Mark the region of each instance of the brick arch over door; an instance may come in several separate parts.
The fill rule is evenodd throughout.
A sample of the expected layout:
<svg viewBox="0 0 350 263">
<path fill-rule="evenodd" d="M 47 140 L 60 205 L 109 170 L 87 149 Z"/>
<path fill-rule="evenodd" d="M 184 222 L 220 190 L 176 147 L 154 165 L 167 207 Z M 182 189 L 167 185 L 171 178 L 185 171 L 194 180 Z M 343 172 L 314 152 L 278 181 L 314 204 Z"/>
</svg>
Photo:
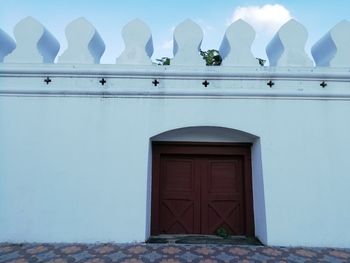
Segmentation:
<svg viewBox="0 0 350 263">
<path fill-rule="evenodd" d="M 255 203 L 253 208 L 253 202 L 251 168 L 251 145 L 253 152 L 253 158 L 260 155 L 260 145 L 258 137 L 244 132 L 226 128 L 216 127 L 188 127 L 162 133 L 152 138 L 152 190 L 151 234 L 155 235 L 163 233 L 176 234 L 213 234 L 220 226 L 226 229 L 233 235 L 255 235 L 266 242 L 266 226 L 262 179 L 257 168 L 258 160 L 253 160 L 256 162 L 253 171 L 256 177 L 254 198 L 258 195 L 259 201 Z M 254 224 L 253 214 L 257 214 Z"/>
</svg>

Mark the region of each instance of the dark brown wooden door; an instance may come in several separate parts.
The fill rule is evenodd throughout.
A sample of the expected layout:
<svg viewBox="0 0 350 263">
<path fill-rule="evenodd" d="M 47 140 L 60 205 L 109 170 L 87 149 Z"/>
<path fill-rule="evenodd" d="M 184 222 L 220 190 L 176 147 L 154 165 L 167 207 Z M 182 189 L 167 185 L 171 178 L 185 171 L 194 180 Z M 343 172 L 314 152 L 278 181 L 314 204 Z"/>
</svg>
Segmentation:
<svg viewBox="0 0 350 263">
<path fill-rule="evenodd" d="M 250 145 L 241 145 L 224 144 L 220 145 L 210 144 L 173 144 L 159 143 L 153 145 L 152 216 L 151 231 L 153 235 L 162 234 L 215 234 L 218 228 L 224 228 L 232 235 L 254 235 L 253 224 L 250 155 Z"/>
<path fill-rule="evenodd" d="M 162 157 L 160 163 L 161 167 L 160 186 L 159 214 L 160 218 L 160 228 L 162 233 L 177 234 L 182 233 L 186 234 L 191 233 L 200 233 L 200 226 L 198 223 L 200 220 L 200 182 L 197 178 L 196 174 L 198 167 L 198 161 L 190 156 L 172 155 L 167 155 Z"/>
</svg>

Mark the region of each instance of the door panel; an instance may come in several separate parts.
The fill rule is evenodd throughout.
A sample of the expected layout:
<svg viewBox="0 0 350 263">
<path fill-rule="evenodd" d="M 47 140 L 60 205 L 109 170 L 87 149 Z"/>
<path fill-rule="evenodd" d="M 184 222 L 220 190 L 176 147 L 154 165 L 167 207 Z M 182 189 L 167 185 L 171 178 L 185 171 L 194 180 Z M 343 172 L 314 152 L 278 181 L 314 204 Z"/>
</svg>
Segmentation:
<svg viewBox="0 0 350 263">
<path fill-rule="evenodd" d="M 195 159 L 173 155 L 161 157 L 160 196 L 160 232 L 170 234 L 184 234 L 199 233 L 199 226 L 197 223 L 199 220 L 199 190 L 198 183 L 196 179 L 196 163 Z"/>
<path fill-rule="evenodd" d="M 207 176 L 208 184 L 208 193 L 222 193 L 226 194 L 239 193 L 241 192 L 241 184 L 240 180 L 242 175 L 241 164 L 236 160 L 223 160 L 218 159 L 214 160 L 208 160 L 208 178 Z"/>
<path fill-rule="evenodd" d="M 207 220 L 202 220 L 202 230 L 208 234 L 215 234 L 219 227 L 223 228 L 232 235 L 244 235 L 244 223 L 243 198 L 243 159 L 239 156 L 234 156 L 229 158 L 223 157 L 210 158 L 206 160 L 207 164 L 207 174 L 202 175 L 202 184 L 201 188 L 202 194 L 201 204 L 202 212 L 202 218 L 207 217 Z"/>
</svg>

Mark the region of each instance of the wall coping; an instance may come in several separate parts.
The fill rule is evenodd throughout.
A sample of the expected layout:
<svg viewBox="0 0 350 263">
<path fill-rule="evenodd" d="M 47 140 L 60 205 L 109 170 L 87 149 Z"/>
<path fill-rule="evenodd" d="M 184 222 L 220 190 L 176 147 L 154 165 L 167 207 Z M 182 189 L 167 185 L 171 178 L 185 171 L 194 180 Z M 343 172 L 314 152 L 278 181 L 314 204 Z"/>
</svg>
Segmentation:
<svg viewBox="0 0 350 263">
<path fill-rule="evenodd" d="M 350 68 L 307 67 L 234 67 L 198 66 L 169 66 L 147 65 L 137 66 L 96 64 L 92 65 L 76 64 L 33 64 L 0 64 L 0 76 L 2 84 L 0 88 L 0 95 L 47 96 L 92 96 L 115 97 L 190 97 L 211 98 L 216 97 L 245 98 L 276 98 L 313 99 L 350 99 Z M 203 83 L 206 79 L 209 83 L 208 87 L 204 87 Z M 48 84 L 44 82 L 45 78 L 50 78 L 51 82 Z M 107 81 L 103 86 L 100 82 L 102 78 Z M 267 86 L 270 81 L 274 82 L 274 86 Z M 158 85 L 154 86 L 153 80 L 159 81 Z M 76 82 L 81 81 L 80 85 Z M 326 86 L 322 87 L 323 82 Z"/>
<path fill-rule="evenodd" d="M 170 66 L 148 65 L 125 65 L 103 64 L 51 64 L 23 63 L 19 64 L 16 63 L 12 64 L 0 64 L 0 77 L 11 76 L 19 77 L 20 75 L 35 76 L 42 76 L 47 75 L 68 77 L 94 77 L 103 75 L 116 78 L 119 77 L 134 77 L 138 76 L 142 78 L 153 78 L 154 76 L 165 78 L 178 78 L 182 79 L 186 78 L 195 79 L 201 78 L 245 79 L 249 78 L 258 79 L 274 78 L 279 79 L 312 79 L 317 80 L 321 79 L 334 80 L 342 80 L 346 81 L 350 80 L 350 68 L 310 67 L 270 67 L 265 66 L 251 67 L 196 66 Z"/>
</svg>

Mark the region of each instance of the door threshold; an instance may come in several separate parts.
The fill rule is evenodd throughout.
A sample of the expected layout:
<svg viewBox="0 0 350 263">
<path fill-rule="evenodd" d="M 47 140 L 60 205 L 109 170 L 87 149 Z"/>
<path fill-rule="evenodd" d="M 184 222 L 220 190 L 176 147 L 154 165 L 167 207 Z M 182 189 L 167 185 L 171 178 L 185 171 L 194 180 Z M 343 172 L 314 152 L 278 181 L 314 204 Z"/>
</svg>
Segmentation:
<svg viewBox="0 0 350 263">
<path fill-rule="evenodd" d="M 263 245 L 256 237 L 238 236 L 230 236 L 226 238 L 214 235 L 158 235 L 156 236 L 152 236 L 146 241 L 147 243 L 174 244 L 218 244 L 241 245 L 246 245 L 259 246 Z"/>
</svg>

